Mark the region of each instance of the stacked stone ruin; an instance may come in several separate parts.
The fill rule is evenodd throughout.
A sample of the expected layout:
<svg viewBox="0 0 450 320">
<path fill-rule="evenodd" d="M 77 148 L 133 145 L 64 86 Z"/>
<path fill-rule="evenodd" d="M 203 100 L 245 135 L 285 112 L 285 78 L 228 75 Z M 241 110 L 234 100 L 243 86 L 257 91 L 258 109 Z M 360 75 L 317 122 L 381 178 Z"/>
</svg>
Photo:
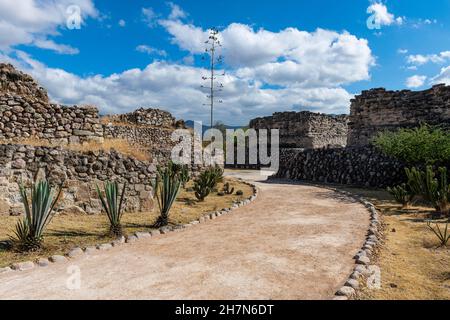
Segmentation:
<svg viewBox="0 0 450 320">
<path fill-rule="evenodd" d="M 346 148 L 327 148 L 300 150 L 291 148 L 281 150 L 280 157 L 280 169 L 275 177 L 301 180 L 354 185 L 358 186 L 383 188 L 404 182 L 405 178 L 404 170 L 405 164 L 385 155 L 370 144 L 379 132 L 390 131 L 395 131 L 401 128 L 413 128 L 425 124 L 441 126 L 445 128 L 450 127 L 450 86 L 437 85 L 428 90 L 415 92 L 407 90 L 399 91 L 387 91 L 383 88 L 366 91 L 351 101 L 351 112 L 348 125 L 348 140 Z"/>
<path fill-rule="evenodd" d="M 184 127 L 184 121 L 177 121 L 170 113 L 157 109 L 141 109 L 128 114 L 109 117 L 114 121 L 106 123 L 99 115 L 98 108 L 91 106 L 66 106 L 50 103 L 47 92 L 30 76 L 17 70 L 11 64 L 0 64 L 0 139 L 2 143 L 0 147 L 0 214 L 19 214 L 22 210 L 18 190 L 18 182 L 23 181 L 27 184 L 37 176 L 47 176 L 53 184 L 64 182 L 64 199 L 59 211 L 92 214 L 102 212 L 95 190 L 97 184 L 101 185 L 107 180 L 127 183 L 127 211 L 148 211 L 153 207 L 151 181 L 155 177 L 157 166 L 165 163 L 170 159 L 172 147 L 176 144 L 171 139 L 173 131 L 178 127 Z M 19 145 L 24 138 L 32 141 L 43 140 L 59 146 L 67 144 L 82 144 L 89 141 L 99 143 L 109 138 L 127 139 L 132 146 L 148 152 L 152 162 L 142 162 L 130 157 L 126 157 L 114 151 L 78 152 L 65 150 L 59 147 L 36 147 L 29 145 Z M 192 170 L 200 169 L 193 165 Z"/>
<path fill-rule="evenodd" d="M 250 128 L 257 129 L 280 129 L 280 148 L 318 148 L 330 146 L 345 146 L 347 142 L 348 120 L 348 116 L 344 115 L 335 116 L 317 113 L 308 112 L 292 112 L 276 113 L 269 117 L 259 118 L 255 119 L 250 122 Z"/>
<path fill-rule="evenodd" d="M 441 84 L 424 91 L 412 91 L 408 90 L 398 91 L 387 91 L 382 88 L 365 91 L 351 101 L 351 111 L 349 127 L 348 146 L 362 146 L 370 144 L 373 139 L 379 132 L 388 131 L 394 131 L 400 128 L 413 128 L 423 123 L 446 126 L 450 126 L 450 86 L 446 86 Z"/>
</svg>

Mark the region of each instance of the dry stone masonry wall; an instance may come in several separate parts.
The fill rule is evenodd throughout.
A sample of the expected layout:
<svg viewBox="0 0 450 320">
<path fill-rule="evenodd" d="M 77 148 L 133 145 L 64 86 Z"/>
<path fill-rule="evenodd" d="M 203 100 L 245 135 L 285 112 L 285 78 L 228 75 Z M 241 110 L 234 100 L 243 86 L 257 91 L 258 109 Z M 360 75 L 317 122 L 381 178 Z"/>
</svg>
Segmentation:
<svg viewBox="0 0 450 320">
<path fill-rule="evenodd" d="M 359 186 L 364 187 L 373 187 L 384 188 L 404 182 L 405 177 L 404 170 L 404 165 L 396 160 L 382 154 L 372 146 L 365 147 L 355 147 L 308 150 L 284 149 L 280 151 L 280 169 L 275 177 L 326 183 L 333 183 Z"/>
<path fill-rule="evenodd" d="M 422 122 L 434 125 L 450 125 L 450 86 L 440 85 L 436 85 L 430 89 L 423 91 L 412 91 L 408 90 L 398 91 L 387 91 L 383 88 L 364 91 L 351 102 L 351 111 L 349 127 L 348 146 L 361 146 L 368 145 L 376 135 L 380 132 L 388 130 L 392 131 L 401 128 L 410 128 L 419 126 Z"/>
<path fill-rule="evenodd" d="M 42 88 L 29 76 L 14 69 L 12 65 L 0 64 L 0 139 L 15 140 L 31 137 L 48 140 L 52 142 L 65 144 L 70 143 L 79 143 L 93 140 L 101 142 L 103 138 L 103 130 L 98 115 L 98 110 L 94 107 L 89 106 L 77 107 L 68 107 L 49 103 L 46 91 Z"/>
<path fill-rule="evenodd" d="M 142 108 L 130 113 L 119 115 L 109 116 L 111 122 L 125 123 L 137 125 L 142 126 L 151 126 L 156 127 L 171 128 L 175 127 L 177 123 L 176 120 L 169 112 L 157 109 L 149 109 Z"/>
<path fill-rule="evenodd" d="M 101 212 L 101 206 L 96 193 L 96 185 L 108 181 L 117 181 L 128 184 L 126 211 L 148 211 L 153 207 L 151 181 L 156 173 L 156 166 L 167 162 L 171 155 L 171 150 L 174 143 L 171 138 L 172 132 L 177 128 L 184 128 L 184 122 L 175 120 L 170 113 L 156 109 L 141 109 L 128 114 L 109 117 L 113 122 L 104 124 L 105 120 L 100 118 L 97 108 L 89 106 L 71 107 L 50 103 L 46 91 L 35 82 L 33 78 L 17 70 L 11 64 L 0 64 L 0 140 L 4 143 L 0 145 L 0 214 L 18 215 L 24 210 L 19 198 L 18 181 L 31 182 L 36 175 L 49 178 L 52 183 L 64 182 L 64 197 L 61 210 L 67 213 L 95 214 Z M 76 152 L 57 148 L 37 147 L 21 144 L 24 138 L 41 139 L 58 145 L 79 144 L 92 141 L 102 143 L 105 138 L 116 139 L 126 139 L 134 147 L 148 152 L 152 158 L 152 162 L 143 162 L 122 155 L 114 151 Z M 194 171 L 200 167 L 192 167 Z"/>
<path fill-rule="evenodd" d="M 80 213 L 97 214 L 101 212 L 101 205 L 95 189 L 97 184 L 102 188 L 104 181 L 117 181 L 128 185 L 126 193 L 127 197 L 126 210 L 131 212 L 148 211 L 153 207 L 151 181 L 155 177 L 156 166 L 127 157 L 115 152 L 106 152 L 102 151 L 81 153 L 54 148 L 28 146 L 20 145 L 0 145 L 0 214 L 18 215 L 22 213 L 23 207 L 20 201 L 18 182 L 30 182 L 36 177 L 47 177 L 51 183 L 56 184 L 64 183 L 64 196 L 60 204 L 60 210 L 66 213 Z"/>
<path fill-rule="evenodd" d="M 334 116 L 309 112 L 287 112 L 283 113 L 275 113 L 272 117 L 259 118 L 255 119 L 250 122 L 250 127 L 256 129 L 280 129 L 280 147 L 285 148 L 319 148 L 329 146 L 345 146 L 347 141 L 347 127 L 348 117 L 344 115 Z"/>
</svg>

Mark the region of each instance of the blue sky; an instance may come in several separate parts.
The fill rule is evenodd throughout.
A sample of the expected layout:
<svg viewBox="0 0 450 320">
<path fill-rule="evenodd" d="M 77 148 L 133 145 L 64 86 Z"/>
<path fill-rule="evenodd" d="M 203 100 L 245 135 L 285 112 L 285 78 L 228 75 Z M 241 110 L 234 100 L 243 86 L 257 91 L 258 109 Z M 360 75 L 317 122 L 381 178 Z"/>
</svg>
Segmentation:
<svg viewBox="0 0 450 320">
<path fill-rule="evenodd" d="M 55 101 L 67 104 L 95 104 L 105 113 L 127 112 L 140 107 L 159 107 L 170 111 L 179 118 L 208 121 L 208 108 L 202 105 L 207 101 L 200 88 L 205 63 L 200 59 L 209 28 L 215 26 L 220 28 L 227 76 L 224 80 L 223 104 L 218 107 L 215 118 L 229 124 L 240 125 L 255 117 L 288 110 L 308 110 L 327 113 L 348 113 L 350 98 L 364 90 L 376 87 L 419 90 L 440 82 L 450 83 L 450 0 L 418 1 L 405 0 L 371 1 L 360 0 L 338 1 L 261 0 L 229 1 L 180 0 L 172 2 L 152 0 L 114 1 L 98 0 L 24 1 L 0 0 L 0 61 L 11 62 L 21 69 L 34 75 Z M 67 26 L 67 6 L 76 4 L 81 10 L 81 29 L 70 30 Z M 366 21 L 371 16 L 377 23 L 377 29 L 369 29 Z"/>
</svg>

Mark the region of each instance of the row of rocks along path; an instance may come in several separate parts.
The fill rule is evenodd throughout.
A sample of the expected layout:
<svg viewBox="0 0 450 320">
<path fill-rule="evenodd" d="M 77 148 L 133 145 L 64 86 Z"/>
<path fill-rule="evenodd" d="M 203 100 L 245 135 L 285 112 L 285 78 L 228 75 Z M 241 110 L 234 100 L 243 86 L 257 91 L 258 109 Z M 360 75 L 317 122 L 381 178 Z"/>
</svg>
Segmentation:
<svg viewBox="0 0 450 320">
<path fill-rule="evenodd" d="M 351 199 L 346 199 L 329 190 L 310 186 L 286 184 L 281 181 L 267 183 L 259 173 L 228 171 L 229 175 L 238 176 L 250 181 L 255 181 L 260 191 L 258 199 L 247 207 L 242 207 L 233 213 L 183 231 L 155 237 L 111 250 L 90 255 L 65 263 L 23 272 L 16 272 L 0 275 L 0 299 L 254 299 L 331 299 L 336 291 L 345 283 L 354 266 L 353 257 L 362 246 L 369 223 L 369 213 L 361 204 Z M 81 272 L 81 288 L 77 290 L 67 289 L 68 266 L 77 266 Z"/>
</svg>

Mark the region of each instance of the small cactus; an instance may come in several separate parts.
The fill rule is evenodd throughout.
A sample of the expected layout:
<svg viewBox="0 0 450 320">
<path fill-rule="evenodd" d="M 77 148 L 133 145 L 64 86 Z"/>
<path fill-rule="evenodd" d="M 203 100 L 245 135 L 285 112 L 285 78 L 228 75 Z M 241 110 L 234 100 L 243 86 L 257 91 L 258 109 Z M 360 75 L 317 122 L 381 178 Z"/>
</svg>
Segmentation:
<svg viewBox="0 0 450 320">
<path fill-rule="evenodd" d="M 228 182 L 224 184 L 223 193 L 228 195 L 232 195 L 233 194 L 235 189 L 230 187 L 230 183 Z"/>
</svg>

